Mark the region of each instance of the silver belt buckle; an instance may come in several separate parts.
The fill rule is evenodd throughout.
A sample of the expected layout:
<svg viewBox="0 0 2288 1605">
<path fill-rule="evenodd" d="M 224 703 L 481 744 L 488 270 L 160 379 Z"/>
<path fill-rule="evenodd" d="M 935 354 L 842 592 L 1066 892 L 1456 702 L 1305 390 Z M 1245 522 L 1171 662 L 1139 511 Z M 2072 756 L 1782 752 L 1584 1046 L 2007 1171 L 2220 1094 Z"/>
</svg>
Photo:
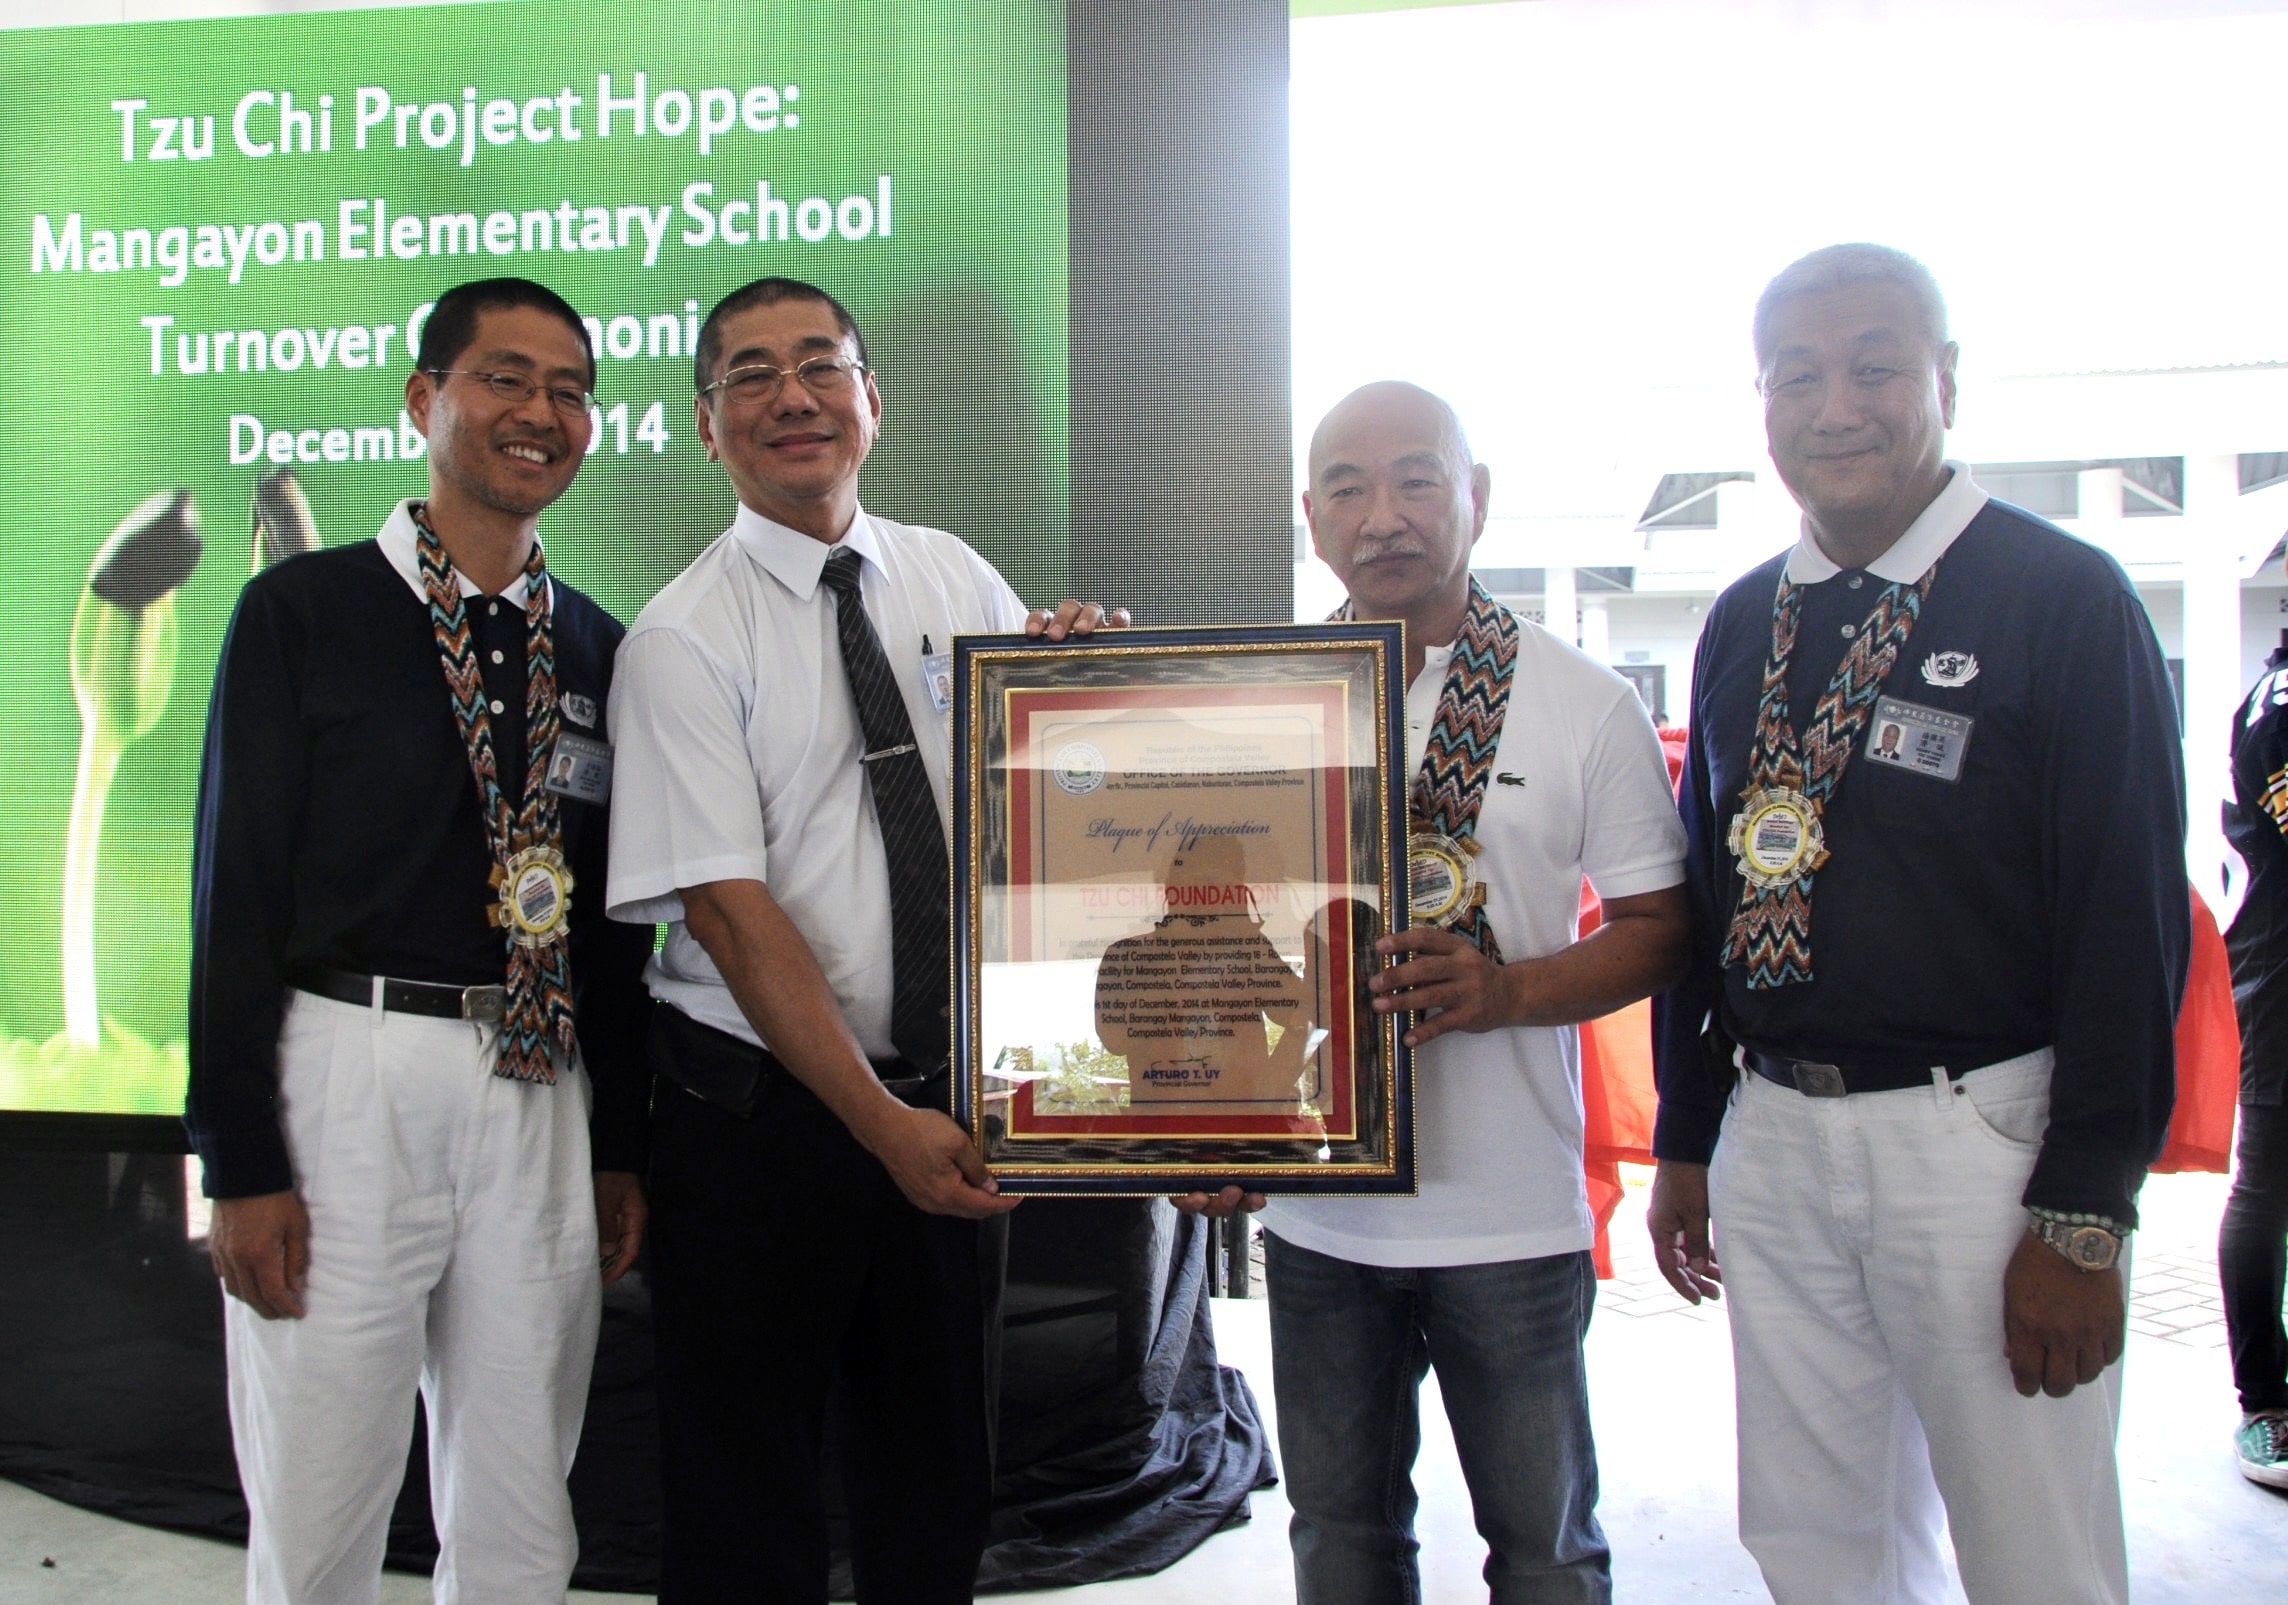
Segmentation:
<svg viewBox="0 0 2288 1605">
<path fill-rule="evenodd" d="M 1840 1067 L 1831 1064 L 1796 1061 L 1790 1061 L 1795 1085 L 1798 1091 L 1807 1097 L 1836 1098 L 1844 1096 L 1847 1090 Z"/>
<path fill-rule="evenodd" d="M 483 1024 L 498 1025 L 505 1019 L 506 987 L 499 985 L 465 987 L 461 994 L 461 1017 L 466 1021 Z"/>
</svg>

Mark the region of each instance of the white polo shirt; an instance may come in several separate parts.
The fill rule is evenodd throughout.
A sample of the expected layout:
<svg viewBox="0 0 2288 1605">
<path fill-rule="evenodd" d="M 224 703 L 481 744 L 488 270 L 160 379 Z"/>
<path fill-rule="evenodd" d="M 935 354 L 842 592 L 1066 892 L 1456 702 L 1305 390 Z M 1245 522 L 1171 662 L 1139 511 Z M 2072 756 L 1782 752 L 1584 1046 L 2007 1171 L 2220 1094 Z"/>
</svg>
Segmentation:
<svg viewBox="0 0 2288 1605">
<path fill-rule="evenodd" d="M 608 717 L 615 755 L 608 913 L 617 919 L 668 924 L 666 942 L 645 976 L 652 994 L 704 1023 L 759 1042 L 716 968 L 685 927 L 679 888 L 728 879 L 760 880 L 807 940 L 847 1021 L 870 1056 L 891 1058 L 892 943 L 886 861 L 869 783 L 860 763 L 864 742 L 839 643 L 835 597 L 820 581 L 830 546 L 741 507 L 732 526 L 644 608 L 620 649 Z M 990 564 L 952 534 L 873 517 L 860 510 L 840 542 L 861 554 L 861 595 L 900 687 L 942 818 L 949 812 L 950 711 L 939 712 L 923 678 L 923 652 L 949 652 L 954 634 L 1022 630 L 1027 608 Z"/>
<path fill-rule="evenodd" d="M 1499 1262 L 1584 1250 L 1594 1238 L 1582 1171 L 1583 1122 L 1577 1029 L 1568 1025 L 1443 1035 L 1414 1054 L 1420 1196 L 1363 1198 L 1275 1197 L 1259 1218 L 1283 1239 L 1357 1264 L 1443 1266 Z M 1657 738 L 1637 694 L 1615 672 L 1524 620 L 1508 707 L 1475 831 L 1490 923 L 1506 960 L 1547 956 L 1575 941 L 1583 876 L 1608 900 L 1643 894 L 1682 883 L 1685 840 Z M 1432 648 L 1407 697 L 1407 753 L 1412 771 L 1419 771 L 1453 649 Z"/>
</svg>

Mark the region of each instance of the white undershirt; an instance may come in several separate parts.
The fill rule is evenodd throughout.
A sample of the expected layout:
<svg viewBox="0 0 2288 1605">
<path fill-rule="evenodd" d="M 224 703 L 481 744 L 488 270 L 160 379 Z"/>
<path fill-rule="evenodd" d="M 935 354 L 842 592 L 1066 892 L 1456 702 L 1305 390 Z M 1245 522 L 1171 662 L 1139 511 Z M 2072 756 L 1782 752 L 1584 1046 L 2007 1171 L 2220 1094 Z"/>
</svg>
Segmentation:
<svg viewBox="0 0 2288 1605">
<path fill-rule="evenodd" d="M 1594 1233 L 1584 1189 L 1578 1043 L 1576 1028 L 1516 1027 L 1488 1033 L 1445 1035 L 1415 1053 L 1420 1193 L 1418 1197 L 1275 1198 L 1261 1216 L 1272 1231 L 1305 1248 L 1356 1262 L 1393 1266 L 1441 1266 L 1506 1261 L 1586 1249 Z M 1583 876 L 1608 900 L 1656 891 L 1683 881 L 1684 838 L 1657 738 L 1637 695 L 1616 673 L 1523 620 L 1508 708 L 1475 832 L 1490 922 L 1506 960 L 1546 956 L 1575 941 Z M 1406 698 L 1409 773 L 1420 769 L 1452 650 L 1433 648 Z"/>
</svg>

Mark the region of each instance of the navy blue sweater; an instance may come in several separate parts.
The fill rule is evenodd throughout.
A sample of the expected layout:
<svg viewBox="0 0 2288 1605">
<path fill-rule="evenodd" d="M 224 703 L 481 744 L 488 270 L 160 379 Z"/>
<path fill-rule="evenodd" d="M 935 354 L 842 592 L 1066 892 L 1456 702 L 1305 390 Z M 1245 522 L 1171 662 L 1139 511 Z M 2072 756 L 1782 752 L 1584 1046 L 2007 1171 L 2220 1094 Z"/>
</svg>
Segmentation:
<svg viewBox="0 0 2288 1605">
<path fill-rule="evenodd" d="M 235 610 L 217 671 L 199 787 L 186 1123 L 215 1198 L 283 1191 L 295 1185 L 277 1112 L 277 1049 L 285 993 L 295 975 L 316 967 L 458 985 L 501 984 L 506 970 L 505 935 L 491 923 L 490 851 L 476 786 L 443 677 L 429 612 L 373 540 L 290 558 L 250 580 Z M 641 1169 L 647 1084 L 641 1048 L 649 1004 L 640 977 L 655 931 L 604 918 L 608 822 L 605 806 L 559 799 L 566 854 L 572 874 L 571 959 L 581 1054 L 593 1083 L 592 1146 L 596 1169 Z M 526 623 L 521 607 L 469 598 L 469 617 L 488 696 L 498 772 L 515 790 L 525 772 Z M 552 629 L 560 704 L 588 709 L 598 738 L 622 626 L 574 588 L 554 579 Z"/>
<path fill-rule="evenodd" d="M 1742 966 L 1719 969 L 1718 954 L 1742 884 L 1724 840 L 1747 780 L 1782 554 L 1731 586 L 1710 609 L 1696 653 L 1687 767 L 1680 788 L 1694 926 L 1694 968 L 1656 1010 L 1659 1157 L 1705 1164 L 1717 1143 L 1725 1095 L 1700 1046 L 1701 1024 L 1715 1007 L 1729 1036 L 1754 1051 L 1848 1065 L 1972 1068 L 2054 1044 L 2051 1118 L 2025 1201 L 2134 1222 L 2134 1194 L 2166 1134 L 2174 1086 L 2173 1033 L 2191 946 L 2179 721 L 2165 664 L 2139 599 L 2113 559 L 2020 509 L 1989 501 L 1947 551 L 1884 695 L 1973 720 L 1957 781 L 1866 761 L 1866 728 L 1823 816 L 1830 861 L 1816 873 L 1811 905 L 1812 982 L 1751 992 Z M 1851 569 L 1808 588 L 1787 689 L 1799 735 L 1883 581 Z M 1923 668 L 1938 653 L 1974 653 L 1976 675 L 1940 672 L 1936 684 Z"/>
</svg>

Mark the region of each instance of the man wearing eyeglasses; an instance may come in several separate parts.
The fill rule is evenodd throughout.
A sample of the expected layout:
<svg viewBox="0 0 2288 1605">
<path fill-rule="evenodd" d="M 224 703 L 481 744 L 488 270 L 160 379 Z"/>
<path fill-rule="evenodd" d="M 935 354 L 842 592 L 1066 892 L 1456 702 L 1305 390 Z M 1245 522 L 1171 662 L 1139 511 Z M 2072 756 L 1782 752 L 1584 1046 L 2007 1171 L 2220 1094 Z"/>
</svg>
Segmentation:
<svg viewBox="0 0 2288 1605">
<path fill-rule="evenodd" d="M 565 1479 L 578 1442 L 604 1286 L 633 1262 L 642 1239 L 644 963 L 652 932 L 603 918 L 611 759 L 601 724 L 622 627 L 543 561 L 536 521 L 570 486 L 590 439 L 593 354 L 578 314 L 542 285 L 503 278 L 450 289 L 428 316 L 404 405 L 428 442 L 428 495 L 394 507 L 376 539 L 286 558 L 247 583 L 218 667 L 199 791 L 187 1123 L 214 1203 L 209 1249 L 224 1285 L 232 1425 L 249 1510 L 250 1601 L 372 1599 L 411 1436 L 415 1386 L 427 1402 L 439 1601 L 561 1602 L 577 1549 Z"/>
<path fill-rule="evenodd" d="M 645 608 L 624 645 L 610 718 L 621 761 L 609 908 L 616 917 L 667 921 L 668 940 L 646 976 L 655 997 L 652 1250 L 664 1493 L 662 1601 L 825 1601 L 829 1559 L 819 1460 L 830 1392 L 837 1394 L 857 1597 L 897 1605 L 970 1600 L 991 1504 L 990 1386 L 1006 1200 L 948 1113 L 946 820 L 950 706 L 936 687 L 955 633 L 1025 630 L 1058 639 L 1126 618 L 1073 602 L 1031 613 L 987 561 L 953 535 L 872 515 L 859 504 L 858 475 L 877 433 L 883 403 L 855 321 L 820 288 L 769 277 L 732 292 L 706 319 L 695 354 L 698 434 L 740 501 L 732 527 Z"/>
</svg>

